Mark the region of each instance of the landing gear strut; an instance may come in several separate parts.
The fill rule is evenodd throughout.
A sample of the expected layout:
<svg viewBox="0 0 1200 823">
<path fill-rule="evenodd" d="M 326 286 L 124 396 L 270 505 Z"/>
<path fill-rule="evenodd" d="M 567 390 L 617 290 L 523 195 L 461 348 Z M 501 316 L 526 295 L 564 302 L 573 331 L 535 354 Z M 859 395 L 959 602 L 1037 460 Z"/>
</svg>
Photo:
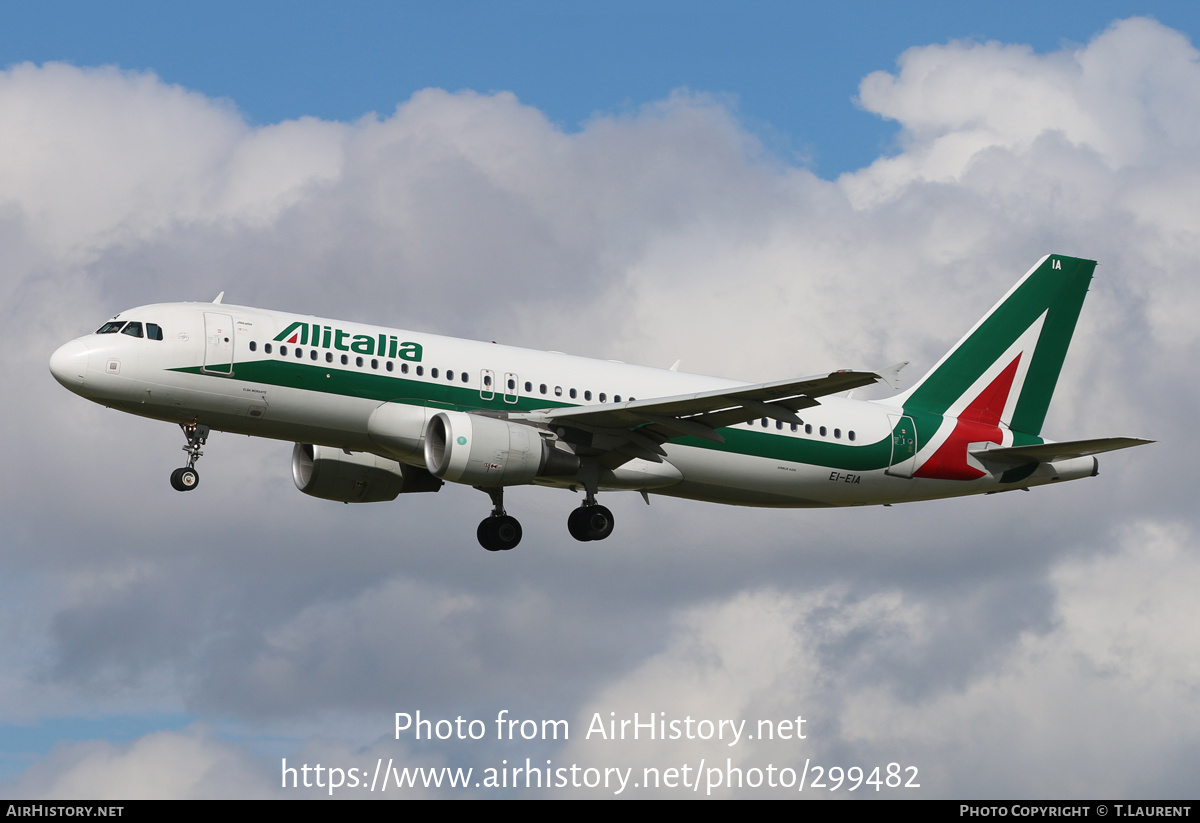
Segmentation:
<svg viewBox="0 0 1200 823">
<path fill-rule="evenodd" d="M 198 473 L 195 469 L 195 464 L 202 455 L 202 448 L 205 443 L 210 432 L 210 427 L 193 422 L 187 423 L 180 424 L 188 444 L 181 448 L 188 453 L 187 465 L 172 472 L 170 480 L 172 487 L 179 491 L 190 491 L 198 485 L 199 479 Z"/>
<path fill-rule="evenodd" d="M 495 488 L 476 487 L 490 495 L 493 505 L 492 514 L 480 523 L 477 530 L 477 538 L 483 548 L 493 552 L 510 550 L 519 544 L 522 537 L 522 530 L 518 520 L 506 514 L 503 507 L 503 487 Z"/>
</svg>

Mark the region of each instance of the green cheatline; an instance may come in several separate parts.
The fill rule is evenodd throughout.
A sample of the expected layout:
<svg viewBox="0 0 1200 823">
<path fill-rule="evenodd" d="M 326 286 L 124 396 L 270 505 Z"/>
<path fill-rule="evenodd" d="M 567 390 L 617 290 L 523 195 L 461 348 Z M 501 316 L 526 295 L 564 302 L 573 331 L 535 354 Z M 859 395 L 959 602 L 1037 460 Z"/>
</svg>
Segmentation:
<svg viewBox="0 0 1200 823">
<path fill-rule="evenodd" d="M 510 411 L 525 411 L 574 405 L 537 397 L 518 396 L 515 403 L 505 402 L 499 393 L 491 401 L 482 399 L 477 389 L 392 376 L 345 370 L 303 363 L 277 360 L 256 360 L 237 363 L 234 375 L 229 379 L 385 402 L 401 400 L 412 403 L 429 403 L 460 411 L 487 409 Z M 694 437 L 675 438 L 669 442 L 692 447 L 856 471 L 886 468 L 891 454 L 890 436 L 869 444 L 847 444 L 802 438 L 783 437 L 764 432 L 735 428 L 721 429 L 726 442 L 721 444 Z M 181 373 L 204 374 L 202 366 L 174 369 Z"/>
</svg>

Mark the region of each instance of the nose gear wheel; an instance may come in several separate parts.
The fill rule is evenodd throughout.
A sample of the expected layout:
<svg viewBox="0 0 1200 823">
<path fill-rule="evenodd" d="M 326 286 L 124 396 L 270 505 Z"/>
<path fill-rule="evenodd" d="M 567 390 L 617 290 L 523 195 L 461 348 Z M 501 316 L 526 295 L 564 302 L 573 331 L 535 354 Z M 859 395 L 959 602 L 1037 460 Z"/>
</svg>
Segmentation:
<svg viewBox="0 0 1200 823">
<path fill-rule="evenodd" d="M 172 472 L 170 480 L 172 487 L 179 491 L 189 491 L 195 488 L 198 484 L 199 480 L 199 476 L 195 469 L 189 468 L 179 468 Z"/>
</svg>

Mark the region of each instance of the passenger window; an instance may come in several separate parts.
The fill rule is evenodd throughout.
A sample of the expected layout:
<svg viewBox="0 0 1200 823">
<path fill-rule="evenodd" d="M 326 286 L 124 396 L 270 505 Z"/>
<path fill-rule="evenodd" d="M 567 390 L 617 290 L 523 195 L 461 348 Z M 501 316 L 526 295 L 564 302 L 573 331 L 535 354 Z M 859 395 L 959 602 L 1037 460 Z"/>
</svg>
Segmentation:
<svg viewBox="0 0 1200 823">
<path fill-rule="evenodd" d="M 340 361 L 342 365 L 348 365 L 348 356 L 344 354 L 340 356 Z"/>
<path fill-rule="evenodd" d="M 588 401 L 592 400 L 592 394 L 590 390 L 585 390 L 584 395 L 584 399 Z"/>
<path fill-rule="evenodd" d="M 532 384 L 530 381 L 526 381 L 525 384 L 524 389 L 527 394 L 532 392 Z M 510 380 L 510 389 L 512 388 L 511 384 L 512 382 Z"/>
<path fill-rule="evenodd" d="M 378 360 L 373 358 L 371 361 L 371 367 L 374 371 L 378 369 Z"/>
<path fill-rule="evenodd" d="M 516 380 L 510 377 L 507 381 L 507 387 L 511 393 L 516 387 Z M 529 391 L 529 385 L 527 382 L 526 386 Z"/>
<path fill-rule="evenodd" d="M 840 428 L 835 428 L 834 431 L 834 435 L 835 439 L 840 439 L 841 437 L 841 432 Z"/>
<path fill-rule="evenodd" d="M 318 360 L 318 353 L 316 349 L 310 350 L 310 359 L 314 361 Z"/>
<path fill-rule="evenodd" d="M 761 419 L 761 425 L 763 428 L 767 428 L 769 426 L 768 419 L 764 417 L 764 418 Z"/>
<path fill-rule="evenodd" d="M 332 352 L 326 352 L 326 354 L 325 359 L 327 363 L 332 363 L 333 361 L 333 356 Z"/>
<path fill-rule="evenodd" d="M 297 347 L 295 351 L 297 359 L 302 359 L 303 355 L 303 351 L 301 348 Z"/>
<path fill-rule="evenodd" d="M 120 333 L 139 338 L 143 338 L 142 324 L 136 321 L 132 321 L 127 323 L 124 329 Z"/>
<path fill-rule="evenodd" d="M 394 366 L 393 362 L 389 360 L 390 361 L 386 361 L 386 369 L 388 372 L 392 372 L 394 370 Z"/>
<path fill-rule="evenodd" d="M 251 341 L 249 344 L 249 349 L 252 353 L 253 352 L 257 350 L 257 345 L 255 341 Z"/>
<path fill-rule="evenodd" d="M 149 339 L 161 341 L 163 336 L 161 327 L 153 323 L 147 323 L 146 326 L 147 338 Z"/>
<path fill-rule="evenodd" d="M 621 397 L 618 393 L 618 395 L 614 395 L 614 402 L 621 402 Z"/>
<path fill-rule="evenodd" d="M 819 429 L 819 433 L 822 437 L 826 436 L 827 432 L 827 430 L 825 426 L 821 426 Z"/>
<path fill-rule="evenodd" d="M 363 357 L 359 356 L 355 358 L 355 365 L 358 367 L 362 367 L 364 362 Z"/>
<path fill-rule="evenodd" d="M 554 393 L 556 397 L 561 397 L 562 395 L 562 390 L 561 386 L 556 386 L 554 389 Z"/>
<path fill-rule="evenodd" d="M 812 434 L 813 428 L 811 424 L 805 424 L 805 433 L 810 435 Z"/>
<path fill-rule="evenodd" d="M 576 399 L 577 395 L 577 393 L 576 389 L 572 388 L 569 391 L 569 395 L 571 399 Z"/>
<path fill-rule="evenodd" d="M 280 346 L 279 351 L 281 356 L 287 356 L 288 352 L 288 350 L 286 346 Z"/>
<path fill-rule="evenodd" d="M 547 394 L 548 389 L 546 384 L 540 384 L 539 387 L 540 394 L 544 395 Z"/>
<path fill-rule="evenodd" d="M 856 437 L 855 432 L 854 430 L 850 430 L 848 433 L 848 439 L 851 441 L 855 441 Z"/>
<path fill-rule="evenodd" d="M 423 376 L 424 371 L 423 366 L 417 366 L 415 370 L 417 376 Z"/>
<path fill-rule="evenodd" d="M 439 371 L 436 367 L 431 369 L 430 373 L 432 378 L 436 379 L 439 375 Z"/>
<path fill-rule="evenodd" d="M 461 375 L 461 381 L 465 384 L 469 382 L 468 373 L 464 371 Z"/>
<path fill-rule="evenodd" d="M 602 403 L 606 402 L 606 394 L 604 393 L 600 393 L 598 398 L 600 403 Z"/>
<path fill-rule="evenodd" d="M 264 346 L 264 352 L 267 354 L 271 354 L 273 348 L 271 343 L 266 343 Z"/>
<path fill-rule="evenodd" d="M 452 382 L 454 379 L 454 374 L 453 370 L 447 370 L 446 374 L 447 380 Z"/>
<path fill-rule="evenodd" d="M 409 373 L 408 372 L 408 364 L 406 363 L 402 363 L 401 366 L 401 372 L 405 374 Z"/>
</svg>

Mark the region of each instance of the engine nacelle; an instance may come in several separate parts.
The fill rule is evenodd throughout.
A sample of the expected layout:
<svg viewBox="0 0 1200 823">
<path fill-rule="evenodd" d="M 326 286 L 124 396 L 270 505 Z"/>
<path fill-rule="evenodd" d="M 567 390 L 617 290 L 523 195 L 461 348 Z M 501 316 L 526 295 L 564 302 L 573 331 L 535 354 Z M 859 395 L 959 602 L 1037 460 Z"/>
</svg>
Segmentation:
<svg viewBox="0 0 1200 823">
<path fill-rule="evenodd" d="M 579 458 L 574 454 L 554 447 L 553 442 L 543 438 L 538 430 L 532 426 L 495 418 L 458 412 L 439 412 L 431 418 L 426 429 L 424 447 L 426 466 L 431 474 L 448 481 L 488 487 L 525 484 L 540 476 L 572 476 L 579 470 Z"/>
<path fill-rule="evenodd" d="M 380 502 L 394 500 L 400 493 L 435 492 L 444 484 L 423 469 L 366 453 L 348 453 L 336 448 L 296 443 L 292 457 L 292 473 L 295 484 L 300 491 L 315 497 L 342 502 Z"/>
<path fill-rule="evenodd" d="M 374 445 L 382 452 L 399 460 L 414 460 L 419 462 L 423 458 L 424 435 L 429 419 L 437 410 L 421 405 L 415 405 L 399 402 L 386 402 L 377 407 L 368 420 L 367 432 Z"/>
</svg>

